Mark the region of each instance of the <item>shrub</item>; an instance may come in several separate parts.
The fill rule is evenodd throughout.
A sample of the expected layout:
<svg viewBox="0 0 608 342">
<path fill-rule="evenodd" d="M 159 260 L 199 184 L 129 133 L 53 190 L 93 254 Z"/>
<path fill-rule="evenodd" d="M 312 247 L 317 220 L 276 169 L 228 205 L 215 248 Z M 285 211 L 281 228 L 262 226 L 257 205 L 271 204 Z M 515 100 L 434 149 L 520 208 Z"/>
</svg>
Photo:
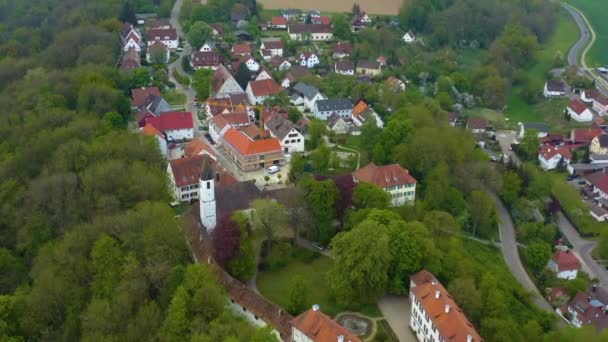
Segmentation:
<svg viewBox="0 0 608 342">
<path fill-rule="evenodd" d="M 305 263 L 310 263 L 319 257 L 319 253 L 316 252 L 308 249 L 302 248 L 296 248 L 292 250 L 292 255 L 295 260 Z"/>
</svg>

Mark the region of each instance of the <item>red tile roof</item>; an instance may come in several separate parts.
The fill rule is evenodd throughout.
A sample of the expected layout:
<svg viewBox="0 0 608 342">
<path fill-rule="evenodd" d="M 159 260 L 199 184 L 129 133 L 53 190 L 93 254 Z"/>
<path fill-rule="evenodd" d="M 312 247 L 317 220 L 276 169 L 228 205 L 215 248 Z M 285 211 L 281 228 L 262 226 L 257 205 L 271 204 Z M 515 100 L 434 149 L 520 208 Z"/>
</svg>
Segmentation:
<svg viewBox="0 0 608 342">
<path fill-rule="evenodd" d="M 572 155 L 570 150 L 568 146 L 560 146 L 558 147 L 547 144 L 548 145 L 543 145 L 539 150 L 539 154 L 546 160 L 548 160 L 552 158 L 557 155 L 561 155 L 564 159 L 572 160 Z"/>
<path fill-rule="evenodd" d="M 322 16 L 318 17 L 312 17 L 311 20 L 313 24 L 331 25 L 331 21 L 329 17 L 325 16 Z"/>
<path fill-rule="evenodd" d="M 192 62 L 193 67 L 211 67 L 219 65 L 219 56 L 216 52 L 212 51 L 206 52 L 208 51 L 198 51 L 193 55 Z"/>
<path fill-rule="evenodd" d="M 350 42 L 339 42 L 335 44 L 334 44 L 332 48 L 333 53 L 350 54 L 352 50 L 352 46 Z"/>
<path fill-rule="evenodd" d="M 173 173 L 174 180 L 177 186 L 180 187 L 186 186 L 194 184 L 198 184 L 202 168 L 203 163 L 205 159 L 209 162 L 210 167 L 216 176 L 215 186 L 219 187 L 236 183 L 238 181 L 214 160 L 206 155 L 194 155 L 196 156 L 172 160 L 169 163 L 171 169 Z"/>
<path fill-rule="evenodd" d="M 193 140 L 185 145 L 184 150 L 186 157 L 192 157 L 201 154 L 205 153 L 211 155 L 215 160 L 216 156 L 215 153 L 211 147 L 207 143 L 203 142 L 200 138 L 194 138 Z"/>
<path fill-rule="evenodd" d="M 162 132 L 174 130 L 185 129 L 193 129 L 193 120 L 191 112 L 163 112 L 160 116 L 156 117 L 151 117 L 147 119 L 147 122 L 154 126 L 157 129 Z"/>
<path fill-rule="evenodd" d="M 600 127 L 593 127 L 587 128 L 576 128 L 572 130 L 571 135 L 571 141 L 575 143 L 583 143 L 587 144 L 591 142 L 592 139 L 599 135 L 603 133 L 603 131 Z"/>
<path fill-rule="evenodd" d="M 301 332 L 313 341 L 318 342 L 337 342 L 339 336 L 344 336 L 344 342 L 362 342 L 359 338 L 324 314 L 317 309 L 309 309 L 292 320 L 292 326 Z"/>
<path fill-rule="evenodd" d="M 487 122 L 485 119 L 481 118 L 469 118 L 467 121 L 467 128 L 472 129 L 485 129 L 487 126 Z"/>
<path fill-rule="evenodd" d="M 288 28 L 289 33 L 297 34 L 304 33 L 331 33 L 331 25 L 317 24 L 290 24 Z"/>
<path fill-rule="evenodd" d="M 149 28 L 151 29 L 147 29 L 146 33 L 147 41 L 150 42 L 154 41 L 158 39 L 159 40 L 177 40 L 177 31 L 173 28 L 167 29 Z"/>
<path fill-rule="evenodd" d="M 249 44 L 247 43 L 242 43 L 240 44 L 235 44 L 232 46 L 232 50 L 231 50 L 233 54 L 250 54 L 251 52 L 251 48 Z"/>
<path fill-rule="evenodd" d="M 265 49 L 271 49 L 269 50 L 276 49 L 283 49 L 283 42 L 280 40 L 271 40 L 267 41 L 263 41 L 263 42 Z"/>
<path fill-rule="evenodd" d="M 599 171 L 585 176 L 584 177 L 587 181 L 600 190 L 605 193 L 608 193 L 608 174 L 604 173 L 603 171 Z"/>
<path fill-rule="evenodd" d="M 264 79 L 266 80 L 253 81 L 249 81 L 249 85 L 254 96 L 259 97 L 257 96 L 262 96 L 275 95 L 281 92 L 284 89 L 272 79 Z"/>
<path fill-rule="evenodd" d="M 578 270 L 580 264 L 576 256 L 569 250 L 563 251 L 558 249 L 553 255 L 551 259 L 556 263 L 560 272 L 563 271 Z"/>
<path fill-rule="evenodd" d="M 483 341 L 472 325 L 444 287 L 439 282 L 430 282 L 425 284 L 415 286 L 411 288 L 411 292 L 418 302 L 422 305 L 423 309 L 431 320 L 441 336 L 447 341 L 467 341 L 470 335 L 473 342 L 478 342 Z"/>
<path fill-rule="evenodd" d="M 131 103 L 133 106 L 138 107 L 144 104 L 149 95 L 161 96 L 160 91 L 158 87 L 148 87 L 146 88 L 137 88 L 131 89 Z"/>
<path fill-rule="evenodd" d="M 276 26 L 286 26 L 288 21 L 287 18 L 286 18 L 282 16 L 273 16 L 271 19 L 271 25 Z"/>
<path fill-rule="evenodd" d="M 594 98 L 594 102 L 598 103 L 603 106 L 607 106 L 608 104 L 608 98 L 604 97 L 603 95 L 600 95 Z"/>
<path fill-rule="evenodd" d="M 583 113 L 587 108 L 581 101 L 577 99 L 573 99 L 568 106 L 568 108 L 569 108 L 576 113 L 579 114 Z"/>
<path fill-rule="evenodd" d="M 353 172 L 353 176 L 356 180 L 371 183 L 383 188 L 400 185 L 411 184 L 415 184 L 416 180 L 410 175 L 408 171 L 397 164 L 378 166 L 371 162 L 370 164 Z"/>
<path fill-rule="evenodd" d="M 354 66 L 352 62 L 348 60 L 340 60 L 335 63 L 335 70 L 338 71 L 352 71 L 354 70 Z"/>
<path fill-rule="evenodd" d="M 427 270 L 423 270 L 410 276 L 410 281 L 414 283 L 415 287 L 416 286 L 432 282 L 438 282 L 434 275 L 428 271 Z"/>
<path fill-rule="evenodd" d="M 234 148 L 240 155 L 246 156 L 270 153 L 281 152 L 281 147 L 278 139 L 274 138 L 259 140 L 252 140 L 243 133 L 233 128 L 229 128 L 223 136 L 224 141 Z"/>
<path fill-rule="evenodd" d="M 243 111 L 239 112 L 233 112 L 221 114 L 215 117 L 214 119 L 220 117 L 226 121 L 226 123 L 232 126 L 243 126 L 249 124 L 250 122 L 247 112 Z"/>
<path fill-rule="evenodd" d="M 141 133 L 148 136 L 162 136 L 162 133 L 158 130 L 152 125 L 148 123 L 142 128 Z"/>
</svg>

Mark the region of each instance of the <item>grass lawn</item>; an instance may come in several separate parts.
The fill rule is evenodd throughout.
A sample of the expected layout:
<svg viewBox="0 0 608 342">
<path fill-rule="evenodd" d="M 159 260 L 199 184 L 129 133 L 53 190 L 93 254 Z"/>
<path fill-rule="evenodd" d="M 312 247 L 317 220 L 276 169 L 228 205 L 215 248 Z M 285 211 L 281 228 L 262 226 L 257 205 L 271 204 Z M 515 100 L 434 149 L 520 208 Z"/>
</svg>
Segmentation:
<svg viewBox="0 0 608 342">
<path fill-rule="evenodd" d="M 326 275 L 332 265 L 333 261 L 327 257 L 321 256 L 310 263 L 296 262 L 292 262 L 282 269 L 275 271 L 260 271 L 257 280 L 257 286 L 260 292 L 267 298 L 278 305 L 284 308 L 288 306 L 291 280 L 295 275 L 300 275 L 304 277 L 306 288 L 310 290 L 308 293 L 310 305 L 315 304 L 320 305 L 322 311 L 326 314 L 332 317 L 341 312 L 346 311 L 352 311 L 359 312 L 365 315 L 375 317 L 382 316 L 376 304 L 369 305 L 345 307 L 340 305 L 335 302 L 327 285 Z"/>
<path fill-rule="evenodd" d="M 468 70 L 472 70 L 480 66 L 481 62 L 481 58 L 483 50 L 481 49 L 474 49 L 465 49 L 459 50 L 458 55 L 458 62 L 464 69 Z"/>
<path fill-rule="evenodd" d="M 169 91 L 164 91 L 162 95 L 165 100 L 171 105 L 175 106 L 180 105 L 184 105 L 186 102 L 186 95 L 175 90 L 167 90 Z"/>
<path fill-rule="evenodd" d="M 567 183 L 564 174 L 552 173 L 547 173 L 547 175 L 551 177 L 552 185 L 552 194 L 559 202 L 563 210 L 582 235 L 594 235 L 598 234 L 606 229 L 606 224 L 598 222 L 590 216 L 588 208 L 581 198 L 581 196 L 574 187 Z"/>
<path fill-rule="evenodd" d="M 562 112 L 568 101 L 563 99 L 553 100 L 544 100 L 535 105 L 530 105 L 518 95 L 520 87 L 513 87 L 510 92 L 507 102 L 507 108 L 505 112 L 505 117 L 509 118 L 510 125 L 514 126 L 519 122 L 543 122 L 548 124 L 552 129 L 557 130 L 567 129 L 571 127 L 570 123 L 564 120 Z M 543 83 L 547 77 L 547 73 L 553 68 L 555 59 L 558 55 L 565 59 L 567 58 L 567 53 L 570 47 L 578 39 L 578 30 L 575 23 L 565 10 L 561 9 L 559 16 L 559 20 L 554 33 L 551 38 L 544 43 L 537 55 L 537 62 L 529 67 L 524 71 L 526 75 Z"/>
<path fill-rule="evenodd" d="M 587 61 L 589 66 L 603 66 L 608 64 L 608 46 L 606 42 L 608 39 L 608 22 L 604 16 L 607 4 L 605 1 L 597 0 L 568 0 L 566 2 L 578 8 L 586 16 L 596 33 L 596 41 L 587 54 Z"/>
</svg>

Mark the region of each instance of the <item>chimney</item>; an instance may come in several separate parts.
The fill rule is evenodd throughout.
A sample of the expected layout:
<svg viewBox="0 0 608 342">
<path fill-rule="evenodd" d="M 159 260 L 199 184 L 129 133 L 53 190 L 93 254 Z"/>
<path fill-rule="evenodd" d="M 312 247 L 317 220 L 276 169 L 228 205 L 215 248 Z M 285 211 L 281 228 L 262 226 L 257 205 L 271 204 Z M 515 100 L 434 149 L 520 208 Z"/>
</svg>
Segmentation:
<svg viewBox="0 0 608 342">
<path fill-rule="evenodd" d="M 339 335 L 337 338 L 337 342 L 344 342 L 344 335 Z"/>
<path fill-rule="evenodd" d="M 320 307 L 318 304 L 314 304 L 312 307 L 312 310 L 316 312 L 317 311 L 319 311 Z"/>
<path fill-rule="evenodd" d="M 591 297 L 587 297 L 587 302 L 590 302 L 591 301 Z"/>
<path fill-rule="evenodd" d="M 450 305 L 448 304 L 446 304 L 444 308 L 445 313 L 448 314 L 450 311 Z"/>
<path fill-rule="evenodd" d="M 597 288 L 597 284 L 593 284 L 592 287 L 592 292 L 596 292 Z"/>
<path fill-rule="evenodd" d="M 435 293 L 435 299 L 439 299 L 440 295 L 441 294 L 439 290 L 436 290 Z"/>
<path fill-rule="evenodd" d="M 473 342 L 473 336 L 469 334 L 467 336 L 467 342 Z"/>
</svg>

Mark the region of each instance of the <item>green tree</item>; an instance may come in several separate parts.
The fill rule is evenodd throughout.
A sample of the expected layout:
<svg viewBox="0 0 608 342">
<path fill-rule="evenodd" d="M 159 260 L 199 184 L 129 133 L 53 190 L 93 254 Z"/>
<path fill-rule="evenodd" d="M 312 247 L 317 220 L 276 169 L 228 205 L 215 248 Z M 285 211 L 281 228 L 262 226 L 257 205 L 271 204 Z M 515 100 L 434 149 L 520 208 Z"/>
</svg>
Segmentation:
<svg viewBox="0 0 608 342">
<path fill-rule="evenodd" d="M 525 252 L 526 257 L 525 259 L 530 266 L 533 272 L 537 275 L 545 268 L 552 253 L 551 245 L 545 242 L 537 241 L 529 244 Z"/>
<path fill-rule="evenodd" d="M 301 177 L 304 172 L 304 169 L 307 162 L 303 155 L 300 153 L 295 153 L 291 155 L 290 168 L 288 178 L 290 182 L 294 182 Z"/>
<path fill-rule="evenodd" d="M 287 217 L 285 213 L 285 208 L 277 202 L 270 200 L 256 200 L 251 203 L 251 208 L 253 209 L 252 216 L 252 228 L 256 231 L 260 232 L 268 243 L 269 248 L 271 248 L 272 244 L 276 239 L 278 234 L 284 234 L 287 230 Z"/>
<path fill-rule="evenodd" d="M 343 14 L 337 14 L 332 17 L 332 31 L 335 37 L 342 40 L 351 40 L 351 27 L 350 22 L 347 17 Z"/>
<path fill-rule="evenodd" d="M 238 67 L 235 75 L 235 79 L 242 89 L 246 89 L 248 84 L 251 79 L 251 73 L 246 64 L 244 63 L 240 63 Z"/>
<path fill-rule="evenodd" d="M 103 118 L 103 123 L 104 129 L 108 132 L 114 130 L 119 130 L 125 128 L 126 124 L 125 125 L 125 121 L 123 118 L 119 113 L 113 111 L 105 114 Z"/>
<path fill-rule="evenodd" d="M 330 244 L 335 261 L 328 275 L 329 284 L 338 302 L 347 305 L 356 301 L 366 303 L 374 303 L 384 292 L 388 282 L 388 272 L 391 259 L 389 248 L 389 236 L 386 227 L 377 225 L 374 221 L 363 221 L 350 231 L 338 234 Z M 371 240 L 370 236 L 375 236 Z"/>
<path fill-rule="evenodd" d="M 304 277 L 300 275 L 297 275 L 292 278 L 290 290 L 289 295 L 289 303 L 287 309 L 292 315 L 297 315 L 305 310 L 309 306 L 308 299 L 308 290 L 305 284 Z"/>
<path fill-rule="evenodd" d="M 309 157 L 311 162 L 312 169 L 316 172 L 323 173 L 327 172 L 330 165 L 330 151 L 328 147 L 327 147 L 325 143 L 321 142 L 314 151 L 310 153 Z"/>
<path fill-rule="evenodd" d="M 353 195 L 353 205 L 358 209 L 381 209 L 390 207 L 391 199 L 390 195 L 382 189 L 375 185 L 370 183 L 361 182 L 354 188 Z"/>
<path fill-rule="evenodd" d="M 95 243 L 91 251 L 91 263 L 94 275 L 92 282 L 92 290 L 95 297 L 104 298 L 109 298 L 118 282 L 120 277 L 120 271 L 123 255 L 121 250 L 116 240 L 106 235 L 102 235 Z"/>
<path fill-rule="evenodd" d="M 161 341 L 168 341 L 185 340 L 189 333 L 189 324 L 190 318 L 188 312 L 188 294 L 186 290 L 183 286 L 180 286 L 175 293 L 168 309 L 166 317 L 161 327 L 159 337 Z"/>
<path fill-rule="evenodd" d="M 303 190 L 306 206 L 312 215 L 313 223 L 309 228 L 307 232 L 309 238 L 320 242 L 327 245 L 335 233 L 334 222 L 336 216 L 335 203 L 338 198 L 339 194 L 334 182 L 330 180 L 322 181 L 317 181 L 310 179 L 306 179 L 300 183 Z"/>
<path fill-rule="evenodd" d="M 513 205 L 520 195 L 521 187 L 521 180 L 517 174 L 513 172 L 504 172 L 502 179 L 502 185 L 500 191 L 500 195 L 504 202 L 509 206 Z"/>
<path fill-rule="evenodd" d="M 150 63 L 155 64 L 164 64 L 168 63 L 168 58 L 169 55 L 167 51 L 167 47 L 162 44 L 157 44 L 149 48 L 150 62 Z"/>
<path fill-rule="evenodd" d="M 323 121 L 317 119 L 313 119 L 309 123 L 307 132 L 310 149 L 314 149 L 318 146 L 321 141 L 322 137 L 326 134 L 327 127 Z"/>
<path fill-rule="evenodd" d="M 192 87 L 195 91 L 197 97 L 201 100 L 207 99 L 209 97 L 210 93 L 212 74 L 211 70 L 205 69 L 199 69 L 195 71 L 195 72 L 192 78 Z"/>
<path fill-rule="evenodd" d="M 255 273 L 257 265 L 255 253 L 253 245 L 253 238 L 250 232 L 249 222 L 247 216 L 241 212 L 233 214 L 232 218 L 239 226 L 241 230 L 239 251 L 239 255 L 230 262 L 229 267 L 232 275 L 242 281 L 246 281 L 252 278 Z"/>
<path fill-rule="evenodd" d="M 481 294 L 476 285 L 474 279 L 470 278 L 457 278 L 449 282 L 448 291 L 454 298 L 457 303 L 464 311 L 469 319 L 475 324 L 479 324 L 480 315 L 482 304 Z"/>
<path fill-rule="evenodd" d="M 292 123 L 296 123 L 303 117 L 301 113 L 298 109 L 294 107 L 290 107 L 288 111 L 288 118 Z"/>
<path fill-rule="evenodd" d="M 198 21 L 193 23 L 188 32 L 187 38 L 193 49 L 198 50 L 202 46 L 204 42 L 212 38 L 212 28 L 206 23 L 202 21 Z"/>
<path fill-rule="evenodd" d="M 22 260 L 21 260 L 8 250 L 4 248 L 0 248 L 0 295 L 12 293 L 25 278 L 27 274 L 27 270 Z M 0 326 L 0 332 L 2 331 Z"/>
<path fill-rule="evenodd" d="M 537 154 L 539 146 L 539 143 L 536 130 L 531 129 L 526 131 L 524 136 L 519 145 L 517 150 L 520 156 L 527 160 L 534 160 L 537 158 Z"/>
<path fill-rule="evenodd" d="M 486 193 L 482 191 L 474 190 L 470 195 L 468 201 L 468 205 L 471 221 L 472 234 L 487 238 L 489 238 L 493 236 L 496 222 L 496 215 L 493 203 Z"/>
</svg>

